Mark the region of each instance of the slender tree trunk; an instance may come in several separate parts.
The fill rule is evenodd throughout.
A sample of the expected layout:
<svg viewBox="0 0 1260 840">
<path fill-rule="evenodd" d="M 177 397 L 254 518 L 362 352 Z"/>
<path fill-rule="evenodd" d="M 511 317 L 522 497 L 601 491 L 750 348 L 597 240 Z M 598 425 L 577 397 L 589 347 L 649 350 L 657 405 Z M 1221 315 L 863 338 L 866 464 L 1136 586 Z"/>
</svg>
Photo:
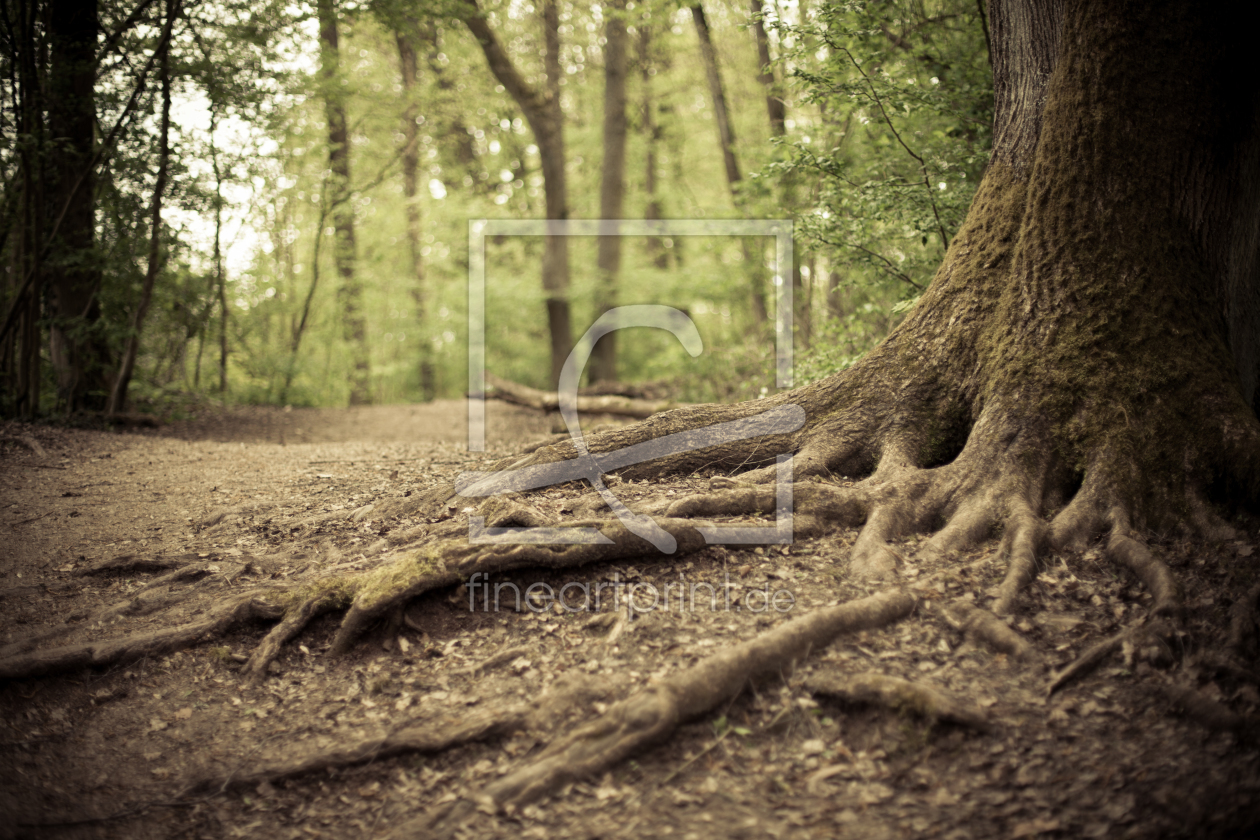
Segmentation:
<svg viewBox="0 0 1260 840">
<path fill-rule="evenodd" d="M 151 207 L 151 231 L 147 266 L 140 297 L 133 315 L 120 369 L 114 383 L 107 409 L 108 415 L 122 412 L 126 404 L 128 388 L 133 374 L 145 318 L 151 301 L 153 290 L 161 265 L 162 204 L 168 178 L 171 89 L 169 35 L 178 11 L 178 0 L 166 0 L 166 18 L 159 61 L 159 76 L 161 87 L 161 108 L 159 134 L 159 160 Z"/>
<path fill-rule="evenodd" d="M 365 320 L 362 311 L 362 284 L 356 273 L 356 241 L 351 186 L 350 148 L 345 109 L 345 98 L 340 88 L 338 22 L 335 0 L 318 0 L 317 7 L 320 29 L 321 57 L 320 76 L 329 132 L 329 164 L 333 185 L 333 219 L 334 237 L 333 258 L 340 283 L 337 292 L 343 339 L 349 346 L 351 360 L 349 401 L 352 406 L 370 403 L 370 358 Z"/>
<path fill-rule="evenodd" d="M 656 114 L 657 105 L 653 92 L 652 77 L 656 63 L 652 55 L 651 24 L 644 20 L 638 27 L 638 43 L 642 98 L 641 117 L 645 145 L 644 172 L 646 200 L 644 215 L 646 221 L 659 221 L 662 217 L 662 208 L 658 188 L 658 149 L 661 140 L 662 130 Z M 648 252 L 656 268 L 664 269 L 669 267 L 669 254 L 661 237 L 651 235 L 647 240 Z"/>
<path fill-rule="evenodd" d="M 19 4 L 16 11 L 19 34 L 17 49 L 19 97 L 18 131 L 34 140 L 20 150 L 22 186 L 20 207 L 21 223 L 13 234 L 13 317 L 17 318 L 17 330 L 10 360 L 12 381 L 13 413 L 25 419 L 35 419 L 40 407 L 41 377 L 40 348 L 42 341 L 40 303 L 43 280 L 41 253 L 44 236 L 44 181 L 40 162 L 47 139 L 44 132 L 43 103 L 35 47 L 35 9 L 32 4 Z"/>
<path fill-rule="evenodd" d="M 703 7 L 699 2 L 690 7 L 694 25 L 699 39 L 701 56 L 705 70 L 711 98 L 728 185 L 734 195 L 737 184 L 742 177 L 735 154 L 735 140 L 734 131 L 730 121 L 728 108 L 716 53 Z"/>
<path fill-rule="evenodd" d="M 795 321 L 802 348 L 809 348 L 812 341 L 813 297 L 818 284 L 815 272 L 816 262 L 814 255 L 802 258 L 798 249 L 794 249 L 795 263 L 793 277 L 797 279 L 801 294 L 793 298 L 796 305 Z M 808 282 L 804 281 L 807 276 Z"/>
<path fill-rule="evenodd" d="M 404 144 L 401 161 L 406 218 L 406 227 L 413 282 L 411 293 L 415 309 L 415 327 L 419 335 L 419 381 L 421 400 L 431 401 L 436 395 L 434 359 L 427 300 L 428 294 L 421 250 L 421 224 L 418 189 L 419 161 L 419 131 L 415 120 L 419 114 L 417 95 L 418 65 L 416 32 L 399 29 L 395 33 L 406 105 L 402 121 Z"/>
<path fill-rule="evenodd" d="M 827 273 L 827 291 L 826 296 L 828 317 L 835 319 L 843 317 L 845 315 L 843 297 L 841 290 L 844 280 L 843 275 L 832 265 Z"/>
<path fill-rule="evenodd" d="M 758 79 L 765 89 L 765 100 L 772 135 L 778 137 L 785 136 L 785 104 L 775 76 L 770 53 L 768 36 L 764 25 L 763 6 L 762 0 L 750 0 L 752 16 L 752 25 L 757 46 L 760 67 Z"/>
<path fill-rule="evenodd" d="M 556 0 L 543 0 L 545 92 L 537 90 L 520 75 L 473 0 L 464 0 L 468 8 L 465 23 L 481 47 L 491 71 L 521 109 L 532 129 L 539 151 L 544 184 L 546 215 L 548 220 L 565 221 L 568 217 L 563 120 L 560 99 L 560 85 L 563 74 L 560 64 L 559 11 Z M 542 277 L 549 326 L 551 367 L 549 383 L 552 389 L 558 386 L 560 371 L 573 346 L 569 298 L 569 263 L 567 237 L 549 235 L 545 240 Z"/>
<path fill-rule="evenodd" d="M 99 331 L 101 312 L 98 296 L 101 277 L 95 245 L 94 178 L 90 166 L 94 150 L 97 0 L 49 0 L 49 133 L 57 141 L 50 146 L 52 183 L 50 211 L 63 214 L 53 249 L 54 259 L 48 266 L 54 313 L 51 336 L 51 357 L 57 376 L 59 402 L 66 411 L 103 408 L 108 392 L 107 370 L 111 368 L 108 346 Z"/>
<path fill-rule="evenodd" d="M 735 153 L 735 138 L 730 119 L 719 66 L 708 23 L 702 5 L 696 2 L 690 9 L 700 45 L 700 50 L 710 92 L 728 186 L 737 208 L 741 203 L 738 185 L 742 178 Z M 764 288 L 764 243 L 753 243 L 744 238 L 741 243 L 744 259 L 744 267 L 750 283 L 750 296 L 755 321 L 759 326 L 769 320 Z"/>
<path fill-rule="evenodd" d="M 626 0 L 612 0 L 605 12 L 605 80 L 603 134 L 603 157 L 601 177 L 600 218 L 606 220 L 620 220 L 623 212 L 624 184 L 627 123 L 626 117 L 627 33 L 624 17 Z M 596 299 L 596 311 L 601 314 L 616 306 L 618 276 L 621 259 L 621 238 L 615 234 L 599 237 L 597 260 L 600 284 Z M 591 378 L 593 382 L 615 382 L 618 377 L 616 346 L 616 332 L 603 336 L 594 348 L 591 360 Z"/>
<path fill-rule="evenodd" d="M 215 181 L 214 216 L 214 231 L 212 253 L 215 276 L 215 289 L 220 317 L 219 322 L 219 350 L 218 371 L 219 375 L 218 390 L 221 395 L 226 395 L 228 391 L 228 375 L 227 371 L 229 352 L 228 332 L 229 312 L 226 289 L 226 276 L 222 256 L 222 211 L 223 207 L 222 186 L 223 180 L 217 147 L 216 133 L 218 118 L 217 110 L 211 107 L 210 146 L 212 170 Z"/>
</svg>

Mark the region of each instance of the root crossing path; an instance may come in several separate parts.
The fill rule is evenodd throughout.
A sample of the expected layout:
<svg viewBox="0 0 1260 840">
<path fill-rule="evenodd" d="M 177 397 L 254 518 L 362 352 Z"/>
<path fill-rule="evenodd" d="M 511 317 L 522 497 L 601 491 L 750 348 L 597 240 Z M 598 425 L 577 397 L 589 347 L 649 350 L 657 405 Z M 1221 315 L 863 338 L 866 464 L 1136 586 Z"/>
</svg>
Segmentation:
<svg viewBox="0 0 1260 840">
<path fill-rule="evenodd" d="M 491 403 L 485 455 L 466 452 L 462 402 L 333 411 L 247 409 L 136 435 L 6 426 L 0 441 L 3 631 L 0 641 L 0 836 L 187 837 L 1037 837 L 1238 836 L 1259 820 L 1257 585 L 1244 578 L 1257 544 L 1254 528 L 1163 540 L 1103 511 L 1079 543 L 1059 548 L 1047 525 L 1014 502 L 1000 510 L 979 498 L 945 528 L 898 513 L 897 495 L 928 499 L 952 474 L 796 475 L 793 541 L 770 546 L 708 545 L 705 528 L 773 525 L 779 501 L 763 470 L 731 479 L 699 465 L 656 480 L 608 479 L 609 490 L 675 540 L 676 551 L 665 555 L 621 524 L 582 481 L 483 501 L 447 492 L 461 472 L 489 469 L 551 435 L 552 420 L 532 410 Z M 592 529 L 605 539 L 566 547 L 469 545 L 469 515 L 489 526 Z"/>
</svg>

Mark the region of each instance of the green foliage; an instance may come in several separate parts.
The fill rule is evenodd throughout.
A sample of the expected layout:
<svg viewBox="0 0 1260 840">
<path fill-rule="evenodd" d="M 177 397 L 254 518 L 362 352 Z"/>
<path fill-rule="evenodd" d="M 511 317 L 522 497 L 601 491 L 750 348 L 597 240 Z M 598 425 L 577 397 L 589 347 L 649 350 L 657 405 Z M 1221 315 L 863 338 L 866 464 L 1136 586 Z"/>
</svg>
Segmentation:
<svg viewBox="0 0 1260 840">
<path fill-rule="evenodd" d="M 165 200 L 161 272 L 142 334 L 132 402 L 141 409 L 188 411 L 206 396 L 243 402 L 330 405 L 347 401 L 352 354 L 344 338 L 331 231 L 336 201 L 348 201 L 354 218 L 375 402 L 420 399 L 422 359 L 431 352 L 438 396 L 458 397 L 467 385 L 468 220 L 543 218 L 542 165 L 532 130 L 458 17 L 468 6 L 456 0 L 414 5 L 395 0 L 339 4 L 340 58 L 335 74 L 319 73 L 321 53 L 313 3 L 214 1 L 185 5 L 170 50 L 176 96 L 170 180 Z M 812 8 L 766 6 L 776 92 L 786 100 L 786 134 L 773 137 L 747 6 L 706 3 L 744 177 L 732 190 L 726 183 L 706 78 L 688 8 L 667 0 L 645 0 L 626 10 L 630 51 L 625 214 L 643 218 L 654 200 L 662 218 L 795 218 L 800 275 L 797 297 L 797 383 L 846 367 L 879 340 L 925 285 L 966 210 L 989 149 L 991 86 L 980 6 L 957 1 L 830 4 Z M 772 329 L 755 316 L 750 284 L 759 272 L 770 298 L 764 254 L 728 236 L 625 241 L 617 301 L 674 305 L 693 316 L 706 347 L 694 360 L 668 334 L 650 329 L 624 332 L 617 345 L 623 380 L 670 382 L 677 398 L 696 401 L 752 399 L 774 388 Z M 99 263 L 102 338 L 116 351 L 127 339 L 147 260 L 149 210 L 156 173 L 158 86 L 150 78 L 97 170 L 97 251 L 76 257 Z M 487 368 L 500 376 L 544 388 L 550 371 L 538 240 L 506 236 L 487 243 Z M 561 37 L 569 218 L 597 217 L 602 143 L 604 8 L 561 3 Z M 106 133 L 127 112 L 141 67 L 154 50 L 164 3 L 154 3 L 129 30 L 121 26 L 135 5 L 102 1 L 102 29 L 122 34 L 101 59 L 96 94 L 98 121 Z M 481 0 L 487 20 L 527 83 L 543 88 L 542 29 L 536 7 Z M 598 315 L 595 241 L 571 239 L 573 331 L 579 336 Z M 44 142 L 0 120 L 0 221 L 13 218 L 19 157 Z M 402 172 L 405 114 L 417 128 L 421 280 L 412 266 Z M 352 177 L 345 192 L 330 182 L 326 99 L 333 97 L 347 107 Z M 414 90 L 404 89 L 396 35 L 401 32 L 416 46 L 419 72 Z M 14 55 L 0 55 L 0 94 L 9 102 Z M 6 311 L 18 286 L 12 267 L 0 287 L 0 303 Z M 44 349 L 42 399 L 51 408 L 54 390 Z M 5 265 L 17 267 L 15 234 L 4 241 Z M 0 389 L 0 410 L 17 404 L 8 384 Z M 656 193 L 648 194 L 649 151 L 655 161 Z M 220 339 L 225 345 L 224 393 L 219 391 Z"/>
<path fill-rule="evenodd" d="M 802 361 L 800 375 L 808 380 L 848 366 L 884 334 L 871 328 L 873 316 L 897 315 L 909 308 L 928 283 L 968 210 L 991 146 L 992 86 L 986 35 L 978 6 L 953 0 L 933 3 L 845 3 L 824 5 L 808 20 L 795 24 L 780 22 L 778 30 L 803 101 L 816 107 L 817 119 L 808 129 L 784 140 L 786 159 L 765 168 L 764 178 L 796 178 L 816 185 L 813 208 L 802 214 L 798 229 L 807 246 L 827 252 L 835 280 L 827 291 L 842 322 L 827 322 L 823 335 Z M 847 294 L 855 299 L 845 302 L 834 300 Z"/>
</svg>

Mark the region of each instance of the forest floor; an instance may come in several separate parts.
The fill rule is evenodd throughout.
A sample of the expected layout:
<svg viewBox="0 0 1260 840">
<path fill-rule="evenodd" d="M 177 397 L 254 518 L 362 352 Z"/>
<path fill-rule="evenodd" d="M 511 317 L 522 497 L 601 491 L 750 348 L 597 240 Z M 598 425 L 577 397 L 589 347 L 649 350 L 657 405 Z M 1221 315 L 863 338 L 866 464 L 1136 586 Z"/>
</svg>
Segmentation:
<svg viewBox="0 0 1260 840">
<path fill-rule="evenodd" d="M 1185 649 L 1134 661 L 1129 650 L 1049 697 L 1049 672 L 1137 619 L 1150 600 L 1136 580 L 1092 553 L 1052 559 L 1025 594 L 1011 624 L 1042 652 L 1041 666 L 1022 663 L 967 641 L 932 604 L 953 597 L 981 602 L 1004 574 L 995 542 L 956 560 L 959 572 L 924 590 L 916 613 L 892 627 L 845 636 L 795 669 L 748 689 L 727 706 L 683 725 L 665 743 L 509 815 L 480 814 L 463 829 L 468 837 L 855 837 L 859 838 L 1244 837 L 1260 820 L 1260 756 L 1253 730 L 1215 731 L 1179 713 L 1160 686 L 1187 682 L 1252 721 L 1260 704 L 1254 683 L 1207 673 L 1191 653 L 1223 637 L 1232 600 L 1256 575 L 1258 532 L 1254 526 L 1227 543 L 1151 542 L 1186 589 Z M 451 726 L 504 703 L 531 701 L 568 679 L 590 679 L 597 697 L 576 712 L 589 718 L 626 693 L 812 608 L 864 596 L 875 589 L 851 581 L 844 571 L 854 532 L 841 530 L 816 540 L 753 548 L 712 546 L 697 554 L 500 576 L 523 591 L 532 583 L 698 584 L 698 603 L 644 605 L 619 623 L 606 596 L 599 615 L 524 604 L 472 602 L 464 586 L 415 599 L 403 626 L 381 627 L 340 658 L 325 655 L 340 616 L 321 617 L 287 647 L 259 686 L 242 679 L 239 662 L 267 631 L 261 624 L 171 655 L 93 671 L 0 682 L 0 837 L 115 838 L 234 837 L 380 837 L 433 807 L 506 773 L 546 744 L 547 734 L 518 732 L 423 755 L 407 754 L 292 778 L 188 792 L 190 780 L 246 776 L 262 764 L 393 731 L 416 720 Z M 163 618 L 100 613 L 138 593 L 154 572 L 82 573 L 93 564 L 122 554 L 151 558 L 197 555 L 202 575 L 227 592 L 319 564 L 354 566 L 357 549 L 395 525 L 320 517 L 452 479 L 552 433 L 551 420 L 534 411 L 492 402 L 485 454 L 467 452 L 463 402 L 422 405 L 336 410 L 239 409 L 143 432 L 113 433 L 9 424 L 0 436 L 33 438 L 38 445 L 0 445 L 0 646 L 70 621 L 58 643 L 104 637 Z M 807 686 L 825 672 L 840 678 L 871 671 L 948 691 L 984 721 L 965 725 L 924 719 L 912 709 L 834 701 Z M 706 478 L 617 483 L 620 498 L 700 491 Z M 563 513 L 574 490 L 535 491 L 531 503 Z M 783 611 L 756 607 L 777 592 Z M 299 536 L 309 551 L 283 553 Z"/>
</svg>

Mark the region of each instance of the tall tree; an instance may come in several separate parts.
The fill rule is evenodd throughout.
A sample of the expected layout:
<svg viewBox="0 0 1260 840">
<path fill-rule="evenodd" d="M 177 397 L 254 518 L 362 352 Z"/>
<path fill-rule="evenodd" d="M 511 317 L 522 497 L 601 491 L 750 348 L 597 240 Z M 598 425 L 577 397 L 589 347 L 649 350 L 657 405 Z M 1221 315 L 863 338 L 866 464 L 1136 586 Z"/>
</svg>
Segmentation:
<svg viewBox="0 0 1260 840">
<path fill-rule="evenodd" d="M 742 176 L 735 153 L 735 139 L 716 51 L 703 5 L 698 2 L 689 7 L 699 42 L 702 61 L 705 68 L 720 144 L 727 183 L 733 199 L 738 206 L 740 202 L 739 186 Z M 769 319 L 764 290 L 760 256 L 763 250 L 745 240 L 741 243 L 744 259 L 744 265 L 750 281 L 750 292 L 754 315 L 758 325 Z"/>
<path fill-rule="evenodd" d="M 330 176 L 332 181 L 333 257 L 339 281 L 337 299 L 343 336 L 350 349 L 351 361 L 349 402 L 352 406 L 370 403 L 370 359 L 366 324 L 362 310 L 362 282 L 356 272 L 357 256 L 351 174 L 350 149 L 344 94 L 341 85 L 337 0 L 318 0 L 317 5 L 321 49 L 319 74 L 328 127 Z"/>
<path fill-rule="evenodd" d="M 165 19 L 159 50 L 158 68 L 161 96 L 157 170 L 150 211 L 150 235 L 147 265 L 140 296 L 134 311 L 120 367 L 111 390 L 107 410 L 109 414 L 120 413 L 124 408 L 131 379 L 133 374 L 145 319 L 152 298 L 154 286 L 162 264 L 162 215 L 163 199 L 167 185 L 170 155 L 171 70 L 170 65 L 170 36 L 179 8 L 179 0 L 166 0 Z"/>
<path fill-rule="evenodd" d="M 530 126 L 538 146 L 544 183 L 546 215 L 548 220 L 563 221 L 568 219 L 567 176 L 565 170 L 564 116 L 561 105 L 560 16 L 557 0 L 542 0 L 541 11 L 544 40 L 543 62 L 545 81 L 542 91 L 528 83 L 515 66 L 474 0 L 462 0 L 465 4 L 465 23 L 480 46 L 492 73 L 518 105 Z M 550 351 L 551 367 L 549 383 L 556 386 L 565 361 L 573 347 L 569 295 L 569 259 L 567 237 L 549 235 L 545 240 L 542 277 L 551 346 Z"/>
<path fill-rule="evenodd" d="M 216 132 L 219 116 L 218 109 L 212 100 L 209 137 L 212 173 L 214 179 L 212 264 L 214 272 L 214 288 L 219 316 L 219 328 L 218 389 L 221 394 L 227 394 L 229 385 L 228 374 L 229 343 L 228 336 L 228 327 L 230 316 L 227 293 L 227 280 L 222 249 L 224 199 L 223 194 L 224 175 L 220 160 Z M 322 230 L 316 232 L 316 237 L 322 236 Z M 281 402 L 285 401 L 282 393 Z"/>
<path fill-rule="evenodd" d="M 769 39 L 765 26 L 763 0 L 750 0 L 752 25 L 758 52 L 759 68 L 758 79 L 765 90 L 765 100 L 772 136 L 780 137 L 785 134 L 786 116 L 786 107 L 775 73 L 770 52 Z"/>
<path fill-rule="evenodd" d="M 433 400 L 436 390 L 432 340 L 430 334 L 428 295 L 422 252 L 420 211 L 418 189 L 419 167 L 419 127 L 416 121 L 420 113 L 418 98 L 418 49 L 420 37 L 418 27 L 413 21 L 405 20 L 396 24 L 395 32 L 405 103 L 402 119 L 403 146 L 401 158 L 406 220 L 406 231 L 413 283 L 411 293 L 416 309 L 416 325 L 420 335 L 418 364 L 421 396 L 423 400 Z M 436 39 L 435 29 L 432 36 Z"/>
<path fill-rule="evenodd" d="M 612 0 L 605 12 L 603 139 L 603 157 L 601 169 L 600 218 L 604 220 L 620 220 L 623 210 L 627 125 L 626 115 L 627 29 L 625 18 L 625 0 Z M 599 237 L 597 262 L 599 274 L 599 285 L 596 300 L 597 313 L 605 312 L 616 305 L 617 282 L 621 259 L 621 239 L 616 233 Z M 613 382 L 617 377 L 616 333 L 609 333 L 596 344 L 591 359 L 591 380 Z"/>
<path fill-rule="evenodd" d="M 640 78 L 642 131 L 646 148 L 644 156 L 644 191 L 646 195 L 644 218 L 648 221 L 659 221 L 662 217 L 662 205 L 658 185 L 658 156 L 663 130 L 656 113 L 659 107 L 652 82 L 656 67 L 652 36 L 652 22 L 644 18 L 638 26 L 638 59 Z M 656 267 L 664 269 L 669 266 L 669 255 L 660 236 L 650 236 L 648 240 L 648 251 Z"/>
<path fill-rule="evenodd" d="M 101 331 L 100 291 L 101 273 L 95 240 L 94 144 L 97 19 L 97 0 L 51 0 L 47 9 L 49 32 L 48 121 L 52 185 L 45 211 L 52 214 L 47 229 L 54 239 L 47 268 L 53 308 L 50 355 L 57 379 L 58 400 L 67 411 L 103 408 L 108 391 L 109 350 Z"/>
</svg>

